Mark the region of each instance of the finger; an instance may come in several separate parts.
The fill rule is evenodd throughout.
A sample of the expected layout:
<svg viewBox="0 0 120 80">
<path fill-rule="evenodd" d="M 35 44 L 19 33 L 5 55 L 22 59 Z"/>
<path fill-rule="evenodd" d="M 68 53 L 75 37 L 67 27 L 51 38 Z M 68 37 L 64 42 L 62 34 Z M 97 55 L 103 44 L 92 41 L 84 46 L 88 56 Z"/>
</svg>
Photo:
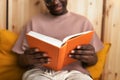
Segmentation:
<svg viewBox="0 0 120 80">
<path fill-rule="evenodd" d="M 78 50 L 83 46 L 78 45 L 74 50 Z"/>
<path fill-rule="evenodd" d="M 83 46 L 78 45 L 76 48 L 77 49 L 79 49 Z"/>
<path fill-rule="evenodd" d="M 92 55 L 96 54 L 94 50 L 83 50 L 81 54 L 88 55 Z"/>
<path fill-rule="evenodd" d="M 94 47 L 90 44 L 85 44 L 87 45 L 82 45 L 80 49 L 83 50 L 94 50 Z"/>
<path fill-rule="evenodd" d="M 69 57 L 72 58 L 76 59 L 80 59 L 80 55 L 70 54 Z"/>
<path fill-rule="evenodd" d="M 92 55 L 86 56 L 88 55 L 84 55 L 80 57 L 80 60 L 84 62 L 89 62 L 87 61 L 91 60 L 89 59 L 94 57 Z"/>
<path fill-rule="evenodd" d="M 81 45 L 80 47 L 80 45 L 75 48 L 74 50 L 89 50 L 94 49 L 94 47 L 88 44 L 84 44 L 86 45 Z"/>
<path fill-rule="evenodd" d="M 75 51 L 71 53 L 70 52 L 69 57 L 70 57 L 74 56 L 72 57 L 77 56 L 82 56 L 82 55 L 86 56 L 90 56 L 91 55 L 92 56 L 96 53 L 94 51 L 88 50 L 84 51 L 86 50 L 73 50 Z"/>
<path fill-rule="evenodd" d="M 75 53 L 75 50 L 71 50 L 70 54 L 68 55 L 71 59 L 72 57 Z"/>
<path fill-rule="evenodd" d="M 75 49 L 71 51 L 70 54 L 80 54 L 78 55 L 83 54 L 83 50 L 77 50 Z"/>
<path fill-rule="evenodd" d="M 36 52 L 33 56 L 36 58 L 47 57 L 48 55 L 44 52 Z"/>
<path fill-rule="evenodd" d="M 74 51 L 77 53 L 74 54 L 83 55 L 91 55 L 95 54 L 95 51 L 91 50 L 78 50 Z"/>
<path fill-rule="evenodd" d="M 69 55 L 69 56 L 74 55 L 94 55 L 95 53 L 95 51 L 93 50 L 72 50 Z"/>
<path fill-rule="evenodd" d="M 34 58 L 36 59 L 36 63 L 40 63 L 43 64 L 47 63 L 47 64 L 52 61 L 51 60 L 49 57 L 43 57 L 41 58 Z"/>
<path fill-rule="evenodd" d="M 26 49 L 24 53 L 27 54 L 32 54 L 30 55 L 34 54 L 34 53 L 39 51 L 39 49 L 35 48 L 28 48 L 30 49 Z"/>
<path fill-rule="evenodd" d="M 78 60 L 82 60 L 85 59 L 85 60 L 89 58 L 91 56 L 92 58 L 92 55 L 79 55 L 77 54 L 73 55 L 74 54 L 70 55 L 70 57 Z"/>
<path fill-rule="evenodd" d="M 75 50 L 71 50 L 71 52 L 69 53 L 74 54 L 75 52 Z"/>
</svg>

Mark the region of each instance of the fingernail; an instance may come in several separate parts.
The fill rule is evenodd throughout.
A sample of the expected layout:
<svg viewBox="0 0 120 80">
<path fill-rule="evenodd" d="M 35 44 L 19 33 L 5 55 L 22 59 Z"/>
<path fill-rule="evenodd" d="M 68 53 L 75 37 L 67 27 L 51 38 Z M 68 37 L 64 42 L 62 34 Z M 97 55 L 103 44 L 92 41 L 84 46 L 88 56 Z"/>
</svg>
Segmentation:
<svg viewBox="0 0 120 80">
<path fill-rule="evenodd" d="M 39 50 L 40 49 L 36 48 L 35 51 L 38 52 Z"/>
<path fill-rule="evenodd" d="M 51 62 L 51 60 L 52 59 L 48 58 L 48 62 Z"/>
<path fill-rule="evenodd" d="M 81 47 L 82 46 L 77 46 L 77 49 L 80 49 Z"/>
<path fill-rule="evenodd" d="M 50 64 L 50 62 L 47 62 L 47 64 Z"/>
<path fill-rule="evenodd" d="M 75 50 L 72 50 L 71 53 L 75 53 Z"/>
<path fill-rule="evenodd" d="M 52 59 L 48 58 L 47 64 L 50 64 L 51 60 Z"/>
<path fill-rule="evenodd" d="M 72 56 L 70 53 L 69 57 L 71 58 Z"/>
<path fill-rule="evenodd" d="M 49 56 L 47 54 L 43 54 L 44 57 Z"/>
</svg>

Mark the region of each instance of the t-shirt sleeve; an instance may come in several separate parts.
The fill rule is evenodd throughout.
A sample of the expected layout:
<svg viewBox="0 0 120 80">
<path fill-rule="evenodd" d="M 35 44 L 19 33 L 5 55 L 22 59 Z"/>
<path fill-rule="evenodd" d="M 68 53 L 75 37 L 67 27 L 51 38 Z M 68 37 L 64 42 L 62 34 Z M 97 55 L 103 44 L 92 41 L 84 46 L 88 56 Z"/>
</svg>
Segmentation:
<svg viewBox="0 0 120 80">
<path fill-rule="evenodd" d="M 101 41 L 93 27 L 93 26 L 89 20 L 87 20 L 84 25 L 84 31 L 93 30 L 95 32 L 91 41 L 91 43 L 94 47 L 96 52 L 100 51 L 103 47 L 103 45 L 102 41 Z"/>
<path fill-rule="evenodd" d="M 12 51 L 19 54 L 23 54 L 26 48 L 28 48 L 28 44 L 26 38 L 26 33 L 30 31 L 31 29 L 31 23 L 28 24 L 28 25 L 23 28 L 15 44 L 12 49 Z"/>
</svg>

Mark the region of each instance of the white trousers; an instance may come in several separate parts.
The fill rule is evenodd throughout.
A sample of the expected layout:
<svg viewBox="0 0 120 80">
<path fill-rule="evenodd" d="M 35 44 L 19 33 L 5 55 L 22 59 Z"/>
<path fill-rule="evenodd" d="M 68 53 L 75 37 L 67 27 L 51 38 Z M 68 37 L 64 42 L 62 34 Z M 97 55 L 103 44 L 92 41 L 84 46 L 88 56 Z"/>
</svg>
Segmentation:
<svg viewBox="0 0 120 80">
<path fill-rule="evenodd" d="M 49 71 L 45 71 L 38 69 L 32 69 L 28 71 L 26 71 L 23 75 L 23 79 L 21 80 L 93 80 L 89 75 L 81 73 L 81 72 L 75 70 L 69 71 L 56 71 L 58 72 L 53 71 L 47 72 Z"/>
</svg>

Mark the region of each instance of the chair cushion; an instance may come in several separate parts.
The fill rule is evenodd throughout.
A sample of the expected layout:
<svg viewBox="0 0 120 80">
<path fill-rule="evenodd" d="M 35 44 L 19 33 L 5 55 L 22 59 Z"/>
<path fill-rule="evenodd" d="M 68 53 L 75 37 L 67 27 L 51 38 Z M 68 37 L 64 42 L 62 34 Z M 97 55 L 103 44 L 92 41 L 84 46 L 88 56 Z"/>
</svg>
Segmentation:
<svg viewBox="0 0 120 80">
<path fill-rule="evenodd" d="M 22 69 L 18 66 L 17 61 L 18 55 L 12 52 L 11 49 L 13 46 L 18 36 L 16 33 L 6 30 L 0 30 L 0 75 L 1 73 L 0 78 L 0 80 L 21 80 L 22 75 L 25 70 Z M 97 56 L 98 54 L 98 61 L 96 65 L 92 66 L 87 68 L 90 73 L 94 79 L 98 79 L 100 76 L 103 70 L 104 65 L 106 56 L 109 48 L 110 44 L 106 43 L 104 45 L 104 49 L 99 52 L 98 52 Z"/>
<path fill-rule="evenodd" d="M 5 30 L 0 30 L 0 80 L 21 80 L 22 73 L 25 71 L 23 70 L 18 66 L 17 61 L 18 55 L 12 52 L 11 49 L 13 46 L 17 38 L 17 34 L 16 34 L 13 32 Z"/>
</svg>

